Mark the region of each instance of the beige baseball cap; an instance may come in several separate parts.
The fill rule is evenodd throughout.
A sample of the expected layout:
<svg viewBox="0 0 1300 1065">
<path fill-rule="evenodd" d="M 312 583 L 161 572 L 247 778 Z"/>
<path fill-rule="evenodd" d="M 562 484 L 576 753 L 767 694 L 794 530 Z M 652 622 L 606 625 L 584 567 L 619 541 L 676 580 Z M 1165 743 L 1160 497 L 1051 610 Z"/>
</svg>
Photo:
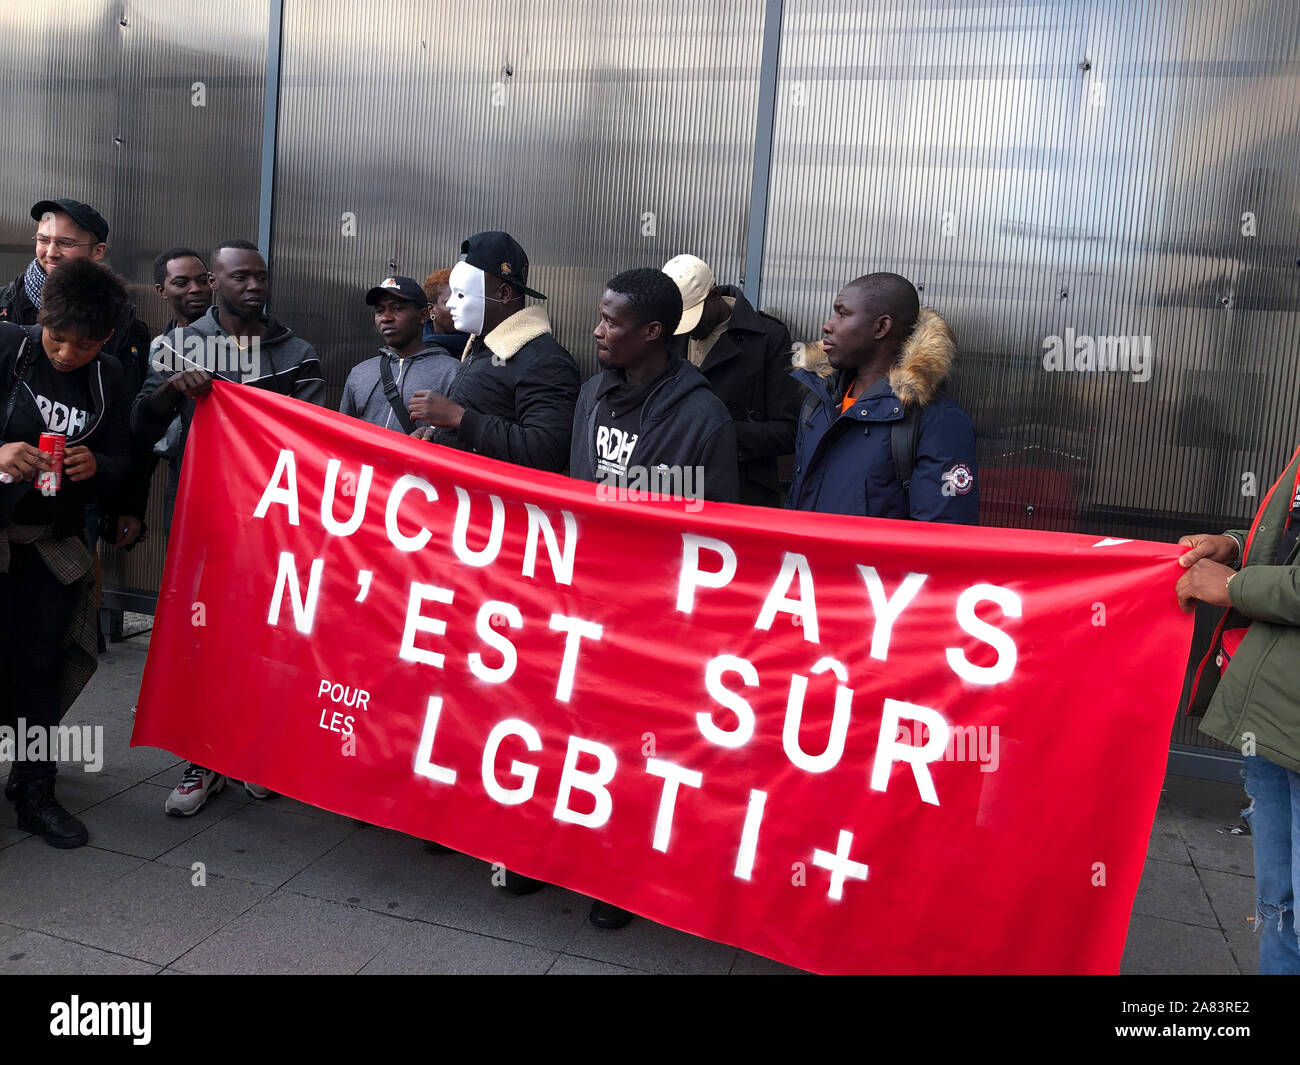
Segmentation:
<svg viewBox="0 0 1300 1065">
<path fill-rule="evenodd" d="M 679 335 L 691 332 L 698 324 L 702 315 L 704 302 L 716 283 L 713 273 L 707 263 L 695 256 L 688 254 L 681 254 L 668 261 L 662 269 L 677 285 L 682 295 L 683 315 L 674 335 Z"/>
</svg>

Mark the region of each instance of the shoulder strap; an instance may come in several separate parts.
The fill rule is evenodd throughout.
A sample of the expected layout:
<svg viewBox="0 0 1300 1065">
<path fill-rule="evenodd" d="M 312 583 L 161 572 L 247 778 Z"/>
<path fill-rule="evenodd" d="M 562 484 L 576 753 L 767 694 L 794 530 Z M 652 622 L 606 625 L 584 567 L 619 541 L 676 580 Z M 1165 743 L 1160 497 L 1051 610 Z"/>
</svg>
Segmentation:
<svg viewBox="0 0 1300 1065">
<path fill-rule="evenodd" d="M 910 482 L 915 468 L 919 433 L 919 418 L 916 403 L 904 408 L 904 416 L 891 424 L 891 448 L 897 482 L 902 489 L 905 499 L 910 508 Z"/>
<path fill-rule="evenodd" d="M 810 390 L 806 390 L 802 405 L 799 413 L 798 424 L 803 427 L 811 424 L 812 418 L 820 402 L 815 393 Z"/>
<path fill-rule="evenodd" d="M 387 356 L 380 354 L 380 377 L 384 392 L 405 433 L 409 435 L 413 432 L 415 427 L 406 408 L 403 403 L 392 373 L 391 361 Z"/>
</svg>

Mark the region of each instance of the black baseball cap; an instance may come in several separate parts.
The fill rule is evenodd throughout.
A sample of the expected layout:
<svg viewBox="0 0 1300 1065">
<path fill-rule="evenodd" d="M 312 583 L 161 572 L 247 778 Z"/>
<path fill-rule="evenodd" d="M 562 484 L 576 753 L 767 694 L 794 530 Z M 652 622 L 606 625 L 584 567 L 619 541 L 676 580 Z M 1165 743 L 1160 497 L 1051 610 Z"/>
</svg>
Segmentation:
<svg viewBox="0 0 1300 1065">
<path fill-rule="evenodd" d="M 544 294 L 527 287 L 529 264 L 526 253 L 513 237 L 503 231 L 485 231 L 473 235 L 462 243 L 460 260 L 520 289 L 527 295 L 539 299 L 547 299 Z"/>
<path fill-rule="evenodd" d="M 366 304 L 373 306 L 383 297 L 395 297 L 415 303 L 419 307 L 428 306 L 428 298 L 421 285 L 410 277 L 395 275 L 386 278 L 378 285 L 368 290 L 365 299 Z"/>
<path fill-rule="evenodd" d="M 31 217 L 39 222 L 46 212 L 61 211 L 69 215 L 76 224 L 96 237 L 99 243 L 106 242 L 109 231 L 109 224 L 98 211 L 90 205 L 71 199 L 43 200 L 35 204 L 31 209 Z"/>
</svg>

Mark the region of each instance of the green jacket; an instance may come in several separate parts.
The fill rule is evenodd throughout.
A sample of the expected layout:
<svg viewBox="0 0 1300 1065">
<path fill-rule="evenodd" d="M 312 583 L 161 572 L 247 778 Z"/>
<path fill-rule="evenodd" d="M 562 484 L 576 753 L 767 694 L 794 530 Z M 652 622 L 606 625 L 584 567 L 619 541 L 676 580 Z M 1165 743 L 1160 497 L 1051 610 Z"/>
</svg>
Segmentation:
<svg viewBox="0 0 1300 1065">
<path fill-rule="evenodd" d="M 1283 566 L 1274 564 L 1292 499 L 1291 493 L 1300 465 L 1300 448 L 1262 503 L 1251 531 L 1228 531 L 1242 546 L 1239 573 L 1231 579 L 1228 588 L 1230 602 L 1198 673 L 1188 713 L 1205 713 L 1200 730 L 1243 753 L 1252 753 L 1291 770 L 1300 772 L 1300 568 L 1294 548 Z M 1216 660 L 1222 630 L 1250 626 L 1221 679 Z"/>
</svg>

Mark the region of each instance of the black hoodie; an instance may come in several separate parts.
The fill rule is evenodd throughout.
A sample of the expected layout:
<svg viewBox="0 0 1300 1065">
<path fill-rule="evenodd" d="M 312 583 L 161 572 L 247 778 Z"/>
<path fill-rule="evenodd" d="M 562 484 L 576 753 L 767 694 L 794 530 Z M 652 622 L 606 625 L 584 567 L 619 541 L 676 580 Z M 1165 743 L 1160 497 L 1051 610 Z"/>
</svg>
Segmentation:
<svg viewBox="0 0 1300 1065">
<path fill-rule="evenodd" d="M 697 467 L 702 469 L 702 498 L 723 502 L 739 501 L 738 459 L 735 428 L 726 406 L 711 392 L 707 379 L 687 361 L 673 357 L 672 371 L 644 400 L 633 458 L 637 466 L 647 469 Z M 591 481 L 605 481 L 598 471 L 596 444 L 598 404 L 612 392 L 625 386 L 627 380 L 621 370 L 609 368 L 584 383 L 576 405 L 569 459 L 570 477 Z"/>
</svg>

